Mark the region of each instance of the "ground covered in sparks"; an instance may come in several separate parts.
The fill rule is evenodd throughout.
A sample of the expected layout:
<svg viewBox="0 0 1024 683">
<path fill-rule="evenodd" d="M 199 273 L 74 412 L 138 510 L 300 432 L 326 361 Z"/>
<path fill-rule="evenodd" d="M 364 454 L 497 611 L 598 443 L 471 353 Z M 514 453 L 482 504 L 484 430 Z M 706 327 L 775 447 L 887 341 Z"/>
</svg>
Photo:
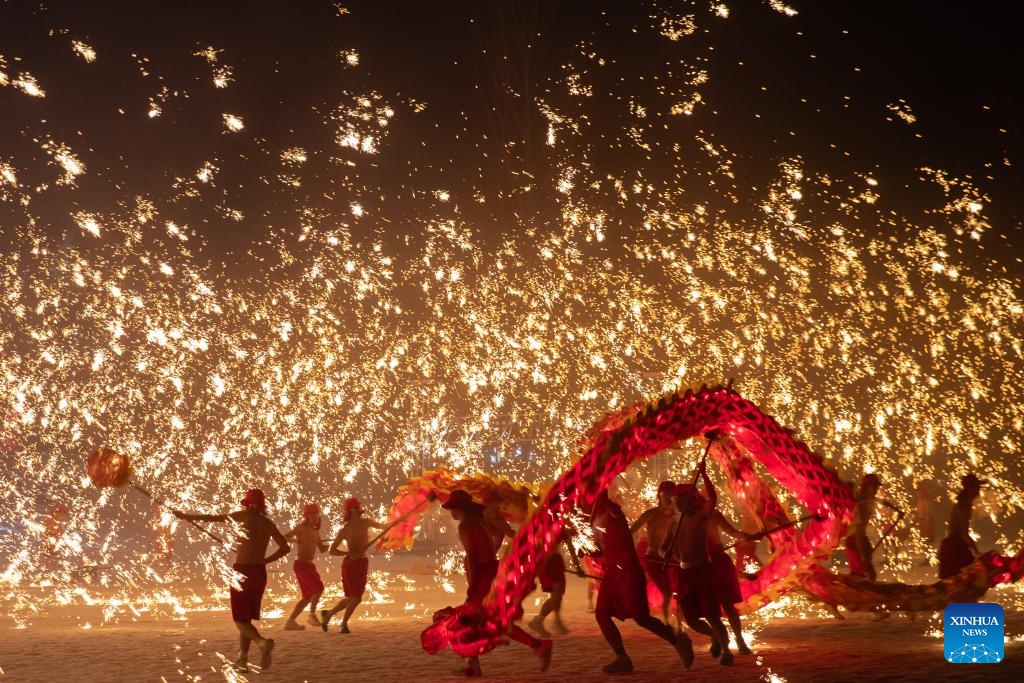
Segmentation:
<svg viewBox="0 0 1024 683">
<path fill-rule="evenodd" d="M 200 609 L 176 615 L 158 608 L 137 615 L 122 607 L 104 623 L 104 605 L 75 604 L 45 609 L 21 629 L 5 616 L 0 619 L 0 681 L 143 681 L 340 681 L 457 680 L 460 661 L 450 653 L 431 657 L 420 649 L 419 633 L 429 622 L 431 612 L 458 599 L 427 574 L 428 559 L 396 555 L 390 568 L 402 571 L 376 580 L 380 589 L 351 623 L 351 635 L 309 628 L 302 632 L 283 632 L 284 610 L 291 606 L 291 575 L 279 571 L 270 577 L 271 596 L 260 629 L 277 640 L 273 668 L 263 674 L 253 671 L 242 677 L 228 671 L 225 658 L 235 657 L 237 640 L 224 600 L 215 595 Z M 866 613 L 846 614 L 845 621 L 834 620 L 816 606 L 791 598 L 774 614 L 767 610 L 747 619 L 755 655 L 738 658 L 733 668 L 723 668 L 706 653 L 707 641 L 697 635 L 697 661 L 691 670 L 683 671 L 673 650 L 629 621 L 621 630 L 636 669 L 629 681 L 693 680 L 782 681 L 944 681 L 1024 680 L 1024 613 L 1009 606 L 1020 596 L 1016 586 L 991 591 L 985 599 L 1007 605 L 1005 662 L 997 665 L 955 665 L 944 662 L 940 614 L 921 614 L 913 621 L 901 613 L 879 623 Z M 586 613 L 585 582 L 571 577 L 564 615 L 569 634 L 555 637 L 554 660 L 547 674 L 538 674 L 535 656 L 516 643 L 483 657 L 484 676 L 492 680 L 517 681 L 591 680 L 605 678 L 599 667 L 612 658 L 591 614 Z M 319 561 L 326 579 L 335 579 L 333 562 Z M 340 594 L 340 583 L 328 581 L 328 603 Z M 537 611 L 531 599 L 526 610 L 528 617 Z M 0 603 L 0 613 L 7 615 L 9 606 Z M 378 557 L 373 561 L 379 569 L 385 559 Z"/>
</svg>

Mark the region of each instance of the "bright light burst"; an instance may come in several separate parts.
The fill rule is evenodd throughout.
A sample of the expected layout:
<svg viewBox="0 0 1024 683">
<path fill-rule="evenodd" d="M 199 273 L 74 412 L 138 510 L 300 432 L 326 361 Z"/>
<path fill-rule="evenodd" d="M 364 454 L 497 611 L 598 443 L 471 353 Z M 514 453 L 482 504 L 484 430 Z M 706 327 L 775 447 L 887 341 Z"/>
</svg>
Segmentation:
<svg viewBox="0 0 1024 683">
<path fill-rule="evenodd" d="M 540 480 L 564 469 L 577 454 L 580 435 L 602 412 L 690 381 L 734 379 L 736 388 L 833 460 L 829 463 L 851 479 L 872 468 L 883 474 L 883 495 L 910 510 L 917 481 L 948 482 L 973 469 L 997 482 L 983 502 L 990 514 L 1017 522 L 1024 503 L 1021 473 L 1024 316 L 1020 278 L 979 247 L 993 234 L 985 192 L 954 172 L 922 168 L 922 184 L 938 189 L 941 200 L 921 213 L 901 212 L 900 188 L 886 188 L 872 168 L 837 179 L 793 155 L 765 187 L 743 179 L 735 153 L 702 131 L 666 151 L 653 134 L 666 120 L 689 120 L 707 104 L 708 65 L 683 63 L 649 101 L 625 91 L 619 99 L 630 124 L 613 136 L 599 124 L 602 56 L 584 44 L 536 100 L 552 179 L 523 174 L 510 196 L 551 196 L 551 221 L 508 226 L 497 240 L 465 218 L 461 207 L 499 201 L 492 187 L 466 192 L 432 177 L 396 229 L 378 192 L 362 181 L 398 129 L 427 105 L 369 88 L 337 92 L 319 108 L 323 149 L 304 138 L 282 148 L 260 148 L 269 169 L 259 180 L 291 191 L 295 220 L 277 226 L 249 252 L 223 264 L 188 217 L 190 205 L 207 202 L 230 231 L 247 224 L 226 177 L 238 161 L 219 149 L 196 168 L 168 168 L 162 197 L 120 186 L 112 203 L 75 190 L 89 163 L 88 145 L 38 137 L 42 161 L 0 156 L 0 202 L 21 218 L 0 228 L 8 248 L 0 256 L 0 417 L 0 456 L 4 469 L 0 578 L 20 614 L 39 609 L 25 588 L 44 585 L 57 600 L 85 600 L 75 589 L 90 578 L 125 600 L 149 592 L 184 612 L 178 582 L 193 568 L 176 563 L 167 511 L 126 490 L 95 490 L 83 474 L 87 453 L 104 444 L 132 457 L 136 479 L 173 507 L 229 508 L 249 485 L 264 485 L 280 518 L 317 499 L 337 518 L 337 499 L 367 489 L 383 504 L 403 480 L 437 464 Z M 651 16 L 649 39 L 681 44 L 730 15 L 726 4 L 713 4 L 703 16 Z M 205 584 L 223 585 L 229 574 L 225 548 L 198 550 Z M 234 102 L 247 118 L 225 112 L 211 117 L 227 133 L 268 127 L 257 111 Z M 42 98 L 36 78 L 0 57 L 0 84 Z M 215 89 L 225 89 L 242 70 L 221 64 L 221 51 L 209 46 L 193 53 L 209 63 Z M 74 196 L 60 226 L 43 205 L 51 184 Z M 137 116 L 165 120 L 163 102 L 181 93 L 164 85 Z M 334 62 L 345 74 L 361 71 L 369 60 L 346 48 Z M 902 100 L 889 111 L 908 125 L 917 120 Z M 611 165 L 601 155 L 612 148 L 632 154 Z M 74 42 L 76 58 L 95 59 L 93 48 Z M 907 555 L 888 560 L 893 571 L 910 567 Z M 671 172 L 648 173 L 652 154 Z M 41 174 L 47 179 L 35 187 L 18 179 Z M 773 0 L 769 6 L 788 16 L 793 10 Z"/>
</svg>

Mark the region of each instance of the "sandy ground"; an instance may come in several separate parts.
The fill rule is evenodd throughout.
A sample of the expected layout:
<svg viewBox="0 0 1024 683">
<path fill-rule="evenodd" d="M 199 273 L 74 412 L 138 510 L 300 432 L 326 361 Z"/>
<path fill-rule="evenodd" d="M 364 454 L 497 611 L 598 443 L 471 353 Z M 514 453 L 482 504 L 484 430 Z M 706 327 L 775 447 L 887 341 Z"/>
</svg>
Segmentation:
<svg viewBox="0 0 1024 683">
<path fill-rule="evenodd" d="M 220 604 L 175 617 L 123 611 L 105 621 L 101 605 L 74 605 L 49 609 L 18 629 L 0 600 L 0 683 L 72 680 L 76 683 L 123 681 L 404 681 L 456 681 L 461 660 L 449 652 L 431 657 L 420 649 L 419 636 L 433 610 L 458 601 L 456 597 L 443 591 L 430 576 L 407 573 L 402 581 L 393 576 L 387 602 L 368 605 L 351 622 L 352 633 L 347 635 L 310 628 L 301 632 L 283 632 L 283 610 L 289 606 L 289 575 L 281 573 L 271 577 L 271 587 L 280 589 L 267 605 L 270 613 L 259 627 L 278 641 L 271 670 L 236 676 L 224 663 L 237 653 L 237 636 L 225 606 Z M 1024 681 L 1024 612 L 1007 607 L 1007 642 L 1004 663 L 991 665 L 955 665 L 944 662 L 940 615 L 923 614 L 913 621 L 901 614 L 877 623 L 871 614 L 847 614 L 843 621 L 821 616 L 813 606 L 800 617 L 798 608 L 789 607 L 785 617 L 762 614 L 750 619 L 755 654 L 737 658 L 734 667 L 722 667 L 706 653 L 707 641 L 695 636 L 699 656 L 692 670 L 683 670 L 672 648 L 628 621 L 621 629 L 636 671 L 621 677 L 633 681 L 873 681 Z M 585 607 L 585 583 L 571 577 L 563 618 L 571 633 L 555 637 L 553 664 L 546 674 L 540 674 L 535 656 L 516 642 L 483 657 L 484 677 L 497 681 L 559 681 L 612 679 L 599 670 L 612 656 Z M 990 592 L 987 601 L 1011 604 L 1010 588 Z M 339 586 L 329 582 L 328 594 L 336 598 Z M 536 613 L 531 603 L 526 614 Z"/>
</svg>

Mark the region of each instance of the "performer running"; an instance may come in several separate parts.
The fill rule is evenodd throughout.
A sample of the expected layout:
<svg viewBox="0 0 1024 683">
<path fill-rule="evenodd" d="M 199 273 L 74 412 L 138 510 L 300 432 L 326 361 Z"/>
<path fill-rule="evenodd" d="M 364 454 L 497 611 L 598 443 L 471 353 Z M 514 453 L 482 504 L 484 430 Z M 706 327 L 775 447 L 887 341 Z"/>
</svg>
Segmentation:
<svg viewBox="0 0 1024 683">
<path fill-rule="evenodd" d="M 459 522 L 458 529 L 459 537 L 465 551 L 464 566 L 468 585 L 466 602 L 479 608 L 489 591 L 498 569 L 496 550 L 489 528 L 484 519 L 484 507 L 473 500 L 469 493 L 464 490 L 453 490 L 441 508 L 449 510 L 454 520 Z M 507 636 L 530 647 L 539 658 L 542 672 L 547 670 L 551 662 L 552 644 L 550 640 L 539 640 L 531 636 L 514 623 L 508 627 Z M 465 676 L 477 677 L 482 675 L 479 657 L 473 656 L 466 660 Z"/>
<path fill-rule="evenodd" d="M 717 508 L 717 493 L 704 467 L 701 472 L 709 504 L 713 511 L 708 529 L 709 559 L 714 580 L 715 592 L 736 639 L 737 649 L 742 655 L 750 655 L 751 651 L 743 638 L 741 620 L 736 606 L 742 599 L 736 566 L 722 543 L 721 531 L 740 541 L 756 543 L 757 536 L 738 530 Z M 711 647 L 711 655 L 717 658 L 720 654 L 719 641 L 713 640 Z"/>
<path fill-rule="evenodd" d="M 270 668 L 275 641 L 261 636 L 252 623 L 253 619 L 259 620 L 261 603 L 267 580 L 266 566 L 291 552 L 288 543 L 276 526 L 266 515 L 265 497 L 262 490 L 255 488 L 247 491 L 241 501 L 242 510 L 225 514 L 194 514 L 171 510 L 172 514 L 183 519 L 195 521 L 221 521 L 232 520 L 240 527 L 234 570 L 243 576 L 239 589 L 231 586 L 230 595 L 232 618 L 240 634 L 240 653 L 234 664 L 239 671 L 248 672 L 248 655 L 251 643 L 255 642 L 262 650 L 259 668 L 264 671 Z M 277 543 L 278 549 L 269 556 L 265 554 L 271 538 Z"/>
<path fill-rule="evenodd" d="M 542 591 L 549 593 L 549 597 L 541 606 L 539 613 L 529 623 L 529 628 L 545 639 L 551 635 L 544 625 L 545 618 L 553 613 L 552 631 L 560 636 L 569 632 L 560 618 L 560 611 L 566 588 L 566 566 L 561 550 L 563 543 L 572 552 L 572 547 L 567 533 L 564 529 L 560 541 L 542 559 L 536 569 L 536 577 L 540 584 Z M 583 575 L 583 571 L 575 554 L 571 554 L 577 573 Z"/>
<path fill-rule="evenodd" d="M 681 625 L 684 622 L 697 632 L 707 635 L 717 642 L 721 654 L 720 665 L 731 665 L 735 659 L 728 648 L 728 635 L 720 617 L 721 602 L 716 592 L 714 575 L 709 558 L 709 527 L 713 522 L 714 508 L 691 484 L 678 484 L 675 490 L 675 503 L 680 513 L 678 526 L 663 550 L 663 554 L 676 562 L 670 573 L 677 602 L 681 614 L 677 616 Z M 707 481 L 706 462 L 702 461 L 699 471 Z"/>
<path fill-rule="evenodd" d="M 361 603 L 366 587 L 368 575 L 368 558 L 365 553 L 369 550 L 369 530 L 383 528 L 380 524 L 365 517 L 359 500 L 353 497 L 346 500 L 344 505 L 345 517 L 344 524 L 335 537 L 329 549 L 330 554 L 344 557 L 341 569 L 343 588 L 345 596 L 329 610 L 320 610 L 320 627 L 326 633 L 328 629 L 328 623 L 332 616 L 341 610 L 345 610 L 338 633 L 349 634 L 348 622 L 357 606 Z M 347 551 L 338 550 L 342 541 L 346 543 Z"/>
<path fill-rule="evenodd" d="M 597 497 L 591 515 L 591 524 L 598 549 L 597 554 L 604 568 L 602 582 L 598 594 L 595 616 L 602 634 L 615 653 L 616 658 L 601 668 L 605 673 L 620 673 L 633 671 L 633 662 L 626 652 L 620 632 L 613 620 L 633 619 L 636 623 L 673 645 L 686 668 L 692 666 L 694 654 L 691 639 L 684 633 L 676 634 L 672 627 L 650 615 L 646 592 L 646 580 L 626 518 L 621 507 L 609 499 L 607 491 L 603 490 Z"/>
<path fill-rule="evenodd" d="M 501 513 L 501 497 L 495 490 L 488 490 L 484 495 L 484 505 L 483 518 L 489 534 L 495 547 L 495 553 L 499 552 L 506 538 L 514 538 L 515 531 Z"/>
<path fill-rule="evenodd" d="M 874 548 L 867 534 L 867 526 L 875 517 L 878 503 L 898 513 L 897 521 L 902 518 L 903 512 L 892 503 L 877 497 L 877 493 L 880 486 L 880 479 L 877 474 L 869 473 L 863 476 L 859 486 L 852 533 L 847 537 L 845 542 L 851 576 L 860 576 L 875 582 L 877 576 L 872 557 Z"/>
<path fill-rule="evenodd" d="M 284 630 L 304 630 L 305 626 L 298 623 L 297 619 L 308 604 L 309 608 L 308 624 L 320 627 L 320 622 L 316 617 L 318 603 L 324 589 L 324 585 L 314 562 L 317 552 L 325 552 L 329 549 L 327 543 L 321 539 L 319 534 L 322 518 L 320 506 L 316 504 L 308 504 L 303 509 L 303 521 L 285 535 L 285 539 L 295 539 L 297 547 L 297 556 L 293 563 L 293 568 L 300 591 L 300 599 L 294 608 L 290 616 L 283 626 Z"/>
<path fill-rule="evenodd" d="M 645 511 L 630 527 L 630 532 L 635 535 L 641 528 L 645 528 L 646 540 L 645 550 L 641 555 L 641 561 L 646 574 L 662 595 L 662 609 L 663 621 L 668 623 L 672 597 L 671 585 L 666 563 L 658 554 L 669 532 L 674 528 L 678 514 L 673 499 L 673 491 L 677 484 L 672 481 L 664 481 L 659 484 L 657 494 L 658 502 L 656 506 Z"/>
<path fill-rule="evenodd" d="M 979 553 L 976 543 L 970 534 L 970 526 L 973 502 L 979 497 L 982 486 L 989 484 L 986 480 L 981 480 L 972 472 L 961 478 L 961 489 L 950 512 L 947 525 L 947 534 L 940 544 L 939 553 L 939 578 L 943 579 L 957 575 L 964 568 L 971 564 Z"/>
</svg>

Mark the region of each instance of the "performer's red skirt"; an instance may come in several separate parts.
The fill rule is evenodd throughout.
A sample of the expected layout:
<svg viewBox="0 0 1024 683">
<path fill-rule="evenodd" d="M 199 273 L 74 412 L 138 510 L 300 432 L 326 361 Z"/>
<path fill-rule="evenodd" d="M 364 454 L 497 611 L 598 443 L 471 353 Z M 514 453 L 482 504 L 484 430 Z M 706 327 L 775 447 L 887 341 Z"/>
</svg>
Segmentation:
<svg viewBox="0 0 1024 683">
<path fill-rule="evenodd" d="M 701 618 L 710 619 L 719 619 L 721 612 L 721 604 L 716 593 L 714 577 L 709 562 L 696 567 L 686 568 L 673 567 L 670 573 L 672 581 L 672 588 L 677 597 L 677 601 L 684 614 L 687 621 L 694 621 Z"/>
<path fill-rule="evenodd" d="M 243 575 L 240 588 L 236 590 L 233 586 L 230 591 L 230 602 L 233 621 L 260 620 L 261 602 L 267 583 L 266 565 L 262 564 L 235 564 L 232 568 L 237 572 Z"/>
<path fill-rule="evenodd" d="M 729 554 L 723 550 L 715 550 L 710 557 L 711 570 L 714 578 L 715 591 L 722 605 L 734 605 L 742 601 L 742 595 L 735 565 Z"/>
<path fill-rule="evenodd" d="M 599 614 L 604 613 L 619 620 L 644 618 L 650 614 L 646 591 L 646 578 L 638 557 L 634 556 L 625 560 L 621 565 L 614 563 L 608 558 L 604 558 L 604 571 L 598 594 L 595 611 Z"/>
<path fill-rule="evenodd" d="M 961 538 L 948 536 L 942 540 L 939 549 L 939 577 L 942 579 L 954 576 L 974 561 L 974 556 L 968 544 Z"/>
<path fill-rule="evenodd" d="M 560 553 L 551 553 L 537 568 L 536 576 L 540 583 L 542 591 L 551 593 L 555 586 L 560 584 L 564 587 L 566 580 L 566 568 L 564 559 Z"/>
<path fill-rule="evenodd" d="M 493 581 L 497 573 L 499 564 L 496 559 L 473 565 L 466 563 L 464 566 L 468 584 L 467 593 L 467 602 L 480 604 L 489 592 Z"/>
<path fill-rule="evenodd" d="M 295 559 L 293 563 L 293 570 L 299 585 L 301 597 L 306 599 L 318 593 L 322 593 L 324 589 L 324 585 L 314 562 Z"/>
<path fill-rule="evenodd" d="M 642 556 L 641 561 L 644 569 L 648 577 L 663 594 L 671 592 L 671 581 L 665 560 L 656 556 Z"/>
<path fill-rule="evenodd" d="M 343 588 L 345 596 L 354 597 L 363 593 L 366 587 L 368 575 L 368 557 L 351 558 L 346 556 L 342 563 L 341 571 Z"/>
</svg>

